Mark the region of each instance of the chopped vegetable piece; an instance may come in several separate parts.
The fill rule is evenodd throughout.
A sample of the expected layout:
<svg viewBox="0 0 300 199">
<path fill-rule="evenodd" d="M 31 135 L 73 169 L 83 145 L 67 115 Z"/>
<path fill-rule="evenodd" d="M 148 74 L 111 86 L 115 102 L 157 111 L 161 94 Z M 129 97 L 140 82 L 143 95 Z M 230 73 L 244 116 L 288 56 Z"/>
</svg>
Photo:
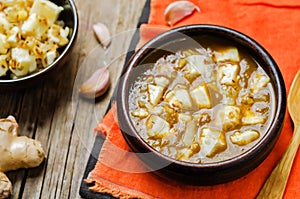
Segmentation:
<svg viewBox="0 0 300 199">
<path fill-rule="evenodd" d="M 200 85 L 191 91 L 191 95 L 194 101 L 195 101 L 199 108 L 210 108 L 212 107 L 212 103 L 211 98 L 209 92 L 209 91 L 206 84 L 202 84 Z"/>
<path fill-rule="evenodd" d="M 223 151 L 227 148 L 226 138 L 224 134 L 220 131 L 208 128 L 203 128 L 201 132 L 200 139 L 200 143 L 201 151 L 208 157 L 213 157 L 217 154 Z"/>
<path fill-rule="evenodd" d="M 214 54 L 214 58 L 216 62 L 226 62 L 224 61 L 238 62 L 240 61 L 238 49 L 234 47 L 228 47 L 228 48 L 218 51 L 217 50 Z"/>
<path fill-rule="evenodd" d="M 233 143 L 241 146 L 246 145 L 259 138 L 260 136 L 259 132 L 255 130 L 247 130 L 243 132 L 239 131 L 234 132 L 230 137 L 231 142 Z"/>
<path fill-rule="evenodd" d="M 186 108 L 190 108 L 192 105 L 192 103 L 189 92 L 188 91 L 186 88 L 182 87 L 179 85 L 178 85 L 173 89 L 175 90 L 170 91 L 166 96 L 166 101 L 169 102 L 169 103 L 171 107 L 176 107 L 182 109 Z"/>
<path fill-rule="evenodd" d="M 266 87 L 269 82 L 270 82 L 270 78 L 266 75 L 259 72 L 255 73 L 254 72 L 250 78 L 249 85 L 252 91 L 255 92 L 256 92 L 265 87 Z"/>
<path fill-rule="evenodd" d="M 149 84 L 148 87 L 148 92 L 149 100 L 152 105 L 157 105 L 161 99 L 163 95 L 163 89 L 164 91 L 163 87 L 159 86 L 154 86 L 156 85 Z"/>
<path fill-rule="evenodd" d="M 168 85 L 169 85 L 170 81 L 167 77 L 163 76 L 159 76 L 157 77 L 156 78 L 155 76 L 154 81 L 157 86 L 160 86 L 165 89 Z"/>
<path fill-rule="evenodd" d="M 149 114 L 149 112 L 145 109 L 140 109 L 138 110 L 137 110 L 131 113 L 133 115 L 131 116 L 142 118 L 140 119 L 146 118 Z"/>
<path fill-rule="evenodd" d="M 241 112 L 239 107 L 227 105 L 225 107 L 224 105 L 224 110 L 221 110 L 220 112 L 222 120 L 223 126 L 223 130 L 226 131 L 232 130 L 239 126 L 241 123 Z"/>
<path fill-rule="evenodd" d="M 170 126 L 169 123 L 160 117 L 155 115 L 151 115 L 149 119 L 146 122 L 146 126 L 148 135 L 151 137 L 156 138 L 160 138 L 164 137 L 168 134 L 170 130 Z"/>
<path fill-rule="evenodd" d="M 197 127 L 194 121 L 190 121 L 187 125 L 185 131 L 185 132 L 183 136 L 183 140 L 182 140 L 186 147 L 190 147 L 193 144 L 197 130 Z"/>
<path fill-rule="evenodd" d="M 227 63 L 219 67 L 218 72 L 218 78 L 220 82 L 220 84 L 229 85 L 236 85 L 238 84 L 238 80 L 239 66 L 236 64 L 231 64 Z"/>
<path fill-rule="evenodd" d="M 265 123 L 267 118 L 263 116 L 259 115 L 258 115 L 254 112 L 250 110 L 245 110 L 242 119 L 242 125 L 250 125 L 259 124 L 263 124 Z"/>
</svg>

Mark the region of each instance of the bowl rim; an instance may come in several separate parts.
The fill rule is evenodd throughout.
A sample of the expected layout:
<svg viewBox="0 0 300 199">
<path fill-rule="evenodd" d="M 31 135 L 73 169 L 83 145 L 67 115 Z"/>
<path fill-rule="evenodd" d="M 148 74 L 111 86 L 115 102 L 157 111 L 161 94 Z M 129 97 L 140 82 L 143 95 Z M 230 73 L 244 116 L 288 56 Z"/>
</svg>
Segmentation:
<svg viewBox="0 0 300 199">
<path fill-rule="evenodd" d="M 79 20 L 77 8 L 75 3 L 74 0 L 67 0 L 71 8 L 73 15 L 73 20 L 74 26 L 72 30 L 72 33 L 69 40 L 68 44 L 65 47 L 64 45 L 64 49 L 54 61 L 49 65 L 45 68 L 35 73 L 30 74 L 16 79 L 0 79 L 0 85 L 2 84 L 11 86 L 11 85 L 19 83 L 17 84 L 19 84 L 35 78 L 39 76 L 44 74 L 53 69 L 53 67 L 61 61 L 64 57 L 68 55 L 69 52 L 72 48 L 73 47 L 77 37 L 78 33 L 79 24 Z"/>
<path fill-rule="evenodd" d="M 262 153 L 262 159 L 260 163 L 266 158 L 273 148 L 279 137 L 285 116 L 286 104 L 286 91 L 283 77 L 277 64 L 270 54 L 256 41 L 245 34 L 237 30 L 223 26 L 211 24 L 193 24 L 174 28 L 160 34 L 149 41 L 145 44 L 137 51 L 136 51 L 127 64 L 123 73 L 120 79 L 120 83 L 118 86 L 118 96 L 117 101 L 118 119 L 121 131 L 124 138 L 131 148 L 134 148 L 127 135 L 133 134 L 134 138 L 140 142 L 145 149 L 160 158 L 173 164 L 192 168 L 203 169 L 210 169 L 222 167 L 225 168 L 231 167 L 234 163 L 237 166 L 243 162 L 255 158 L 255 154 Z M 161 153 L 150 146 L 139 134 L 134 127 L 127 111 L 125 103 L 127 100 L 127 94 L 123 94 L 126 90 L 126 85 L 132 68 L 136 67 L 151 50 L 151 46 L 155 46 L 155 44 L 161 42 L 166 37 L 179 32 L 184 34 L 191 30 L 196 31 L 199 29 L 205 32 L 217 32 L 217 34 L 225 34 L 228 39 L 234 38 L 240 42 L 245 42 L 241 45 L 245 45 L 248 47 L 254 47 L 265 62 L 269 65 L 274 78 L 273 80 L 275 84 L 273 86 L 275 91 L 277 92 L 276 108 L 274 112 L 272 121 L 270 123 L 266 133 L 255 145 L 239 155 L 221 161 L 206 163 L 193 163 L 174 159 Z M 131 132 L 122 132 L 123 127 L 127 130 L 129 128 Z M 268 145 L 273 139 L 272 146 L 268 150 Z"/>
</svg>

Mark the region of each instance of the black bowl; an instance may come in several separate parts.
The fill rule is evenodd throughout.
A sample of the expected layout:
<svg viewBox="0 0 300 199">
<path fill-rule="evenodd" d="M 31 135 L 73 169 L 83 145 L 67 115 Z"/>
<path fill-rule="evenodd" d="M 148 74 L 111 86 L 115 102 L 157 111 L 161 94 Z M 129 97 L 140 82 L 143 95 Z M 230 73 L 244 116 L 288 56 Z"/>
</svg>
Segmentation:
<svg viewBox="0 0 300 199">
<path fill-rule="evenodd" d="M 212 25 L 189 25 L 170 30 L 154 38 L 137 51 L 130 60 L 120 80 L 117 92 L 117 102 L 118 120 L 123 136 L 130 147 L 146 165 L 153 169 L 156 174 L 182 182 L 190 184 L 203 185 L 212 185 L 227 182 L 238 178 L 245 175 L 258 166 L 269 155 L 273 148 L 279 137 L 284 120 L 286 109 L 286 93 L 284 81 L 281 73 L 277 65 L 271 56 L 262 46 L 252 39 L 244 34 L 235 30 L 224 27 Z M 234 157 L 226 160 L 213 163 L 207 163 L 199 164 L 186 162 L 175 160 L 166 156 L 155 150 L 143 140 L 135 128 L 130 118 L 128 104 L 129 104 L 128 97 L 130 88 L 138 77 L 152 65 L 146 63 L 155 63 L 157 59 L 188 46 L 192 46 L 198 43 L 199 38 L 208 37 L 212 37 L 216 39 L 221 38 L 221 41 L 228 41 L 243 49 L 253 57 L 265 71 L 269 76 L 273 85 L 275 97 L 275 109 L 272 121 L 267 131 L 254 146 L 240 155 Z"/>
<path fill-rule="evenodd" d="M 62 20 L 70 29 L 70 34 L 68 38 L 69 40 L 68 44 L 58 49 L 59 55 L 55 60 L 55 61 L 41 71 L 16 79 L 0 78 L 0 89 L 18 89 L 36 85 L 39 81 L 51 75 L 53 75 L 54 71 L 58 71 L 62 67 L 63 67 L 66 62 L 70 57 L 69 56 L 72 51 L 76 41 L 78 33 L 79 20 L 76 6 L 73 0 L 66 0 L 62 1 L 58 0 L 50 0 L 55 4 L 64 8 L 64 9 L 60 14 L 58 20 Z"/>
</svg>

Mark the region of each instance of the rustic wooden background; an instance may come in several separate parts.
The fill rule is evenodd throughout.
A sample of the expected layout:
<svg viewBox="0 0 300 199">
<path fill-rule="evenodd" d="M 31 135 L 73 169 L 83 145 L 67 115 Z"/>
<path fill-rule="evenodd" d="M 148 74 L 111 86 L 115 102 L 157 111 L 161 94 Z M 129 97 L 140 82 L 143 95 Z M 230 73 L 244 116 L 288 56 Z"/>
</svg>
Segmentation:
<svg viewBox="0 0 300 199">
<path fill-rule="evenodd" d="M 124 62 L 126 53 L 146 0 L 75 0 L 79 16 L 79 33 L 76 45 L 66 65 L 54 78 L 48 79 L 32 87 L 20 90 L 0 91 L 0 117 L 3 118 L 9 115 L 15 116 L 20 126 L 19 130 L 20 134 L 35 138 L 41 142 L 47 154 L 47 158 L 43 164 L 37 168 L 7 172 L 13 184 L 13 198 L 23 198 L 27 199 L 42 198 L 80 198 L 79 191 L 81 180 L 95 137 L 93 130 L 97 122 L 102 119 L 108 105 Z M 78 86 L 92 74 L 95 69 L 109 65 L 111 77 L 111 87 L 105 95 L 96 100 L 86 100 L 78 96 Z M 92 30 L 92 25 L 100 21 L 107 25 L 112 35 L 112 43 L 107 49 L 103 49 L 96 40 Z"/>
</svg>

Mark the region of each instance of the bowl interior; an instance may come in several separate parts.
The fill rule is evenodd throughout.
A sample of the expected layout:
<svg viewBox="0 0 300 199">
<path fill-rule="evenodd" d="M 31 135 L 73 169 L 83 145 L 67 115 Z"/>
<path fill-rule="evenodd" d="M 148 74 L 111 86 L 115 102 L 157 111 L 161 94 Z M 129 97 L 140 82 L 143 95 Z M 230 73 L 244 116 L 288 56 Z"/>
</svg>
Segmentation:
<svg viewBox="0 0 300 199">
<path fill-rule="evenodd" d="M 194 167 L 196 164 L 171 159 L 157 152 L 142 139 L 134 127 L 129 115 L 129 109 L 128 94 L 130 89 L 138 78 L 142 74 L 161 57 L 177 52 L 179 50 L 183 50 L 193 48 L 197 48 L 201 46 L 205 47 L 211 43 L 216 41 L 226 45 L 232 45 L 237 47 L 246 53 L 262 67 L 269 76 L 274 89 L 274 104 L 273 119 L 270 123 L 267 131 L 254 146 L 240 155 L 217 163 L 201 164 L 196 165 L 197 167 L 216 166 L 222 164 L 226 165 L 230 162 L 249 158 L 252 154 L 270 152 L 261 146 L 265 146 L 269 143 L 277 140 L 279 135 L 281 126 L 285 113 L 285 88 L 283 79 L 279 69 L 275 62 L 265 49 L 251 38 L 237 31 L 222 27 L 209 25 L 191 25 L 174 29 L 160 35 L 149 42 L 136 53 L 130 61 L 122 77 L 121 89 L 119 89 L 121 93 L 121 106 L 119 120 L 121 120 L 120 124 L 122 133 L 136 138 L 132 138 L 135 143 L 142 143 L 143 146 L 134 145 L 131 140 L 127 142 L 138 151 L 148 152 L 150 151 L 163 158 L 177 163 Z M 125 135 L 125 140 L 132 139 Z"/>
</svg>

